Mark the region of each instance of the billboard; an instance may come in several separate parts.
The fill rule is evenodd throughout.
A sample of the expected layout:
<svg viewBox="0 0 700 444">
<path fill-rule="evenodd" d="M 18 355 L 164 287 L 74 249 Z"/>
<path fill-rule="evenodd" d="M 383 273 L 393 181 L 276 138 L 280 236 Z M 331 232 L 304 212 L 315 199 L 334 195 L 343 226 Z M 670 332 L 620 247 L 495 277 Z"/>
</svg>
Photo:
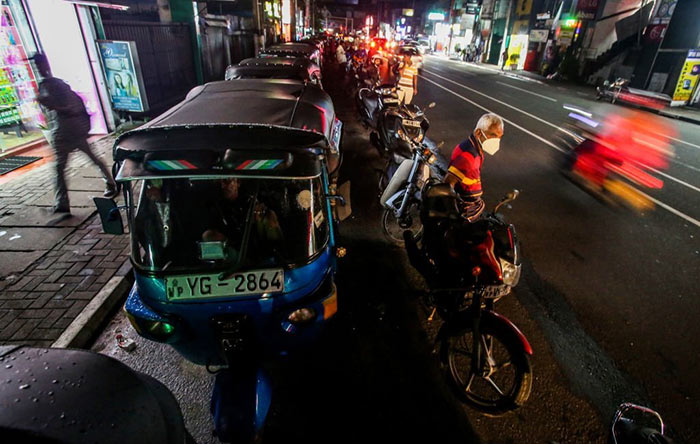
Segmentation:
<svg viewBox="0 0 700 444">
<path fill-rule="evenodd" d="M 143 112 L 149 110 L 137 54 L 135 42 L 131 41 L 97 41 L 99 52 L 108 86 L 110 99 L 115 110 L 134 112 Z"/>
<path fill-rule="evenodd" d="M 698 83 L 698 80 L 700 76 L 700 49 L 694 49 L 688 51 L 687 57 L 678 80 L 673 96 L 673 101 L 672 105 L 676 105 L 685 104 L 689 102 Z"/>
</svg>

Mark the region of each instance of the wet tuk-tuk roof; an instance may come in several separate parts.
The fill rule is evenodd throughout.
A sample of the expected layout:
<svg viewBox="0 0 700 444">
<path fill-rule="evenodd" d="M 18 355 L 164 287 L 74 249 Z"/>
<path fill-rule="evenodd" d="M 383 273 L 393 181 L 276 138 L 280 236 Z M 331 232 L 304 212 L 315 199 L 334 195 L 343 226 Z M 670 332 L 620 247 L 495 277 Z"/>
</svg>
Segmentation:
<svg viewBox="0 0 700 444">
<path fill-rule="evenodd" d="M 292 56 L 300 56 L 310 58 L 314 57 L 315 53 L 321 54 L 318 48 L 310 43 L 301 43 L 299 42 L 295 43 L 290 42 L 273 45 L 261 51 L 260 54 L 265 55 Z"/>
<path fill-rule="evenodd" d="M 337 151 L 340 137 L 341 124 L 335 117 L 335 112 L 330 98 L 320 87 L 291 80 L 267 79 L 242 79 L 234 81 L 218 81 L 199 86 L 190 91 L 185 100 L 146 124 L 119 137 L 115 143 L 114 157 L 117 162 L 125 159 L 142 160 L 147 156 L 164 156 L 169 159 L 188 156 L 213 158 L 240 152 L 250 153 L 249 158 L 264 159 L 266 153 L 278 152 L 281 159 L 289 154 L 303 156 L 317 156 L 326 150 Z"/>
<path fill-rule="evenodd" d="M 289 79 L 294 79 L 304 81 L 309 81 L 314 78 L 321 79 L 321 71 L 319 67 L 309 59 L 300 57 L 263 57 L 245 59 L 238 64 L 227 68 L 225 78 L 226 80 L 252 78 Z"/>
</svg>

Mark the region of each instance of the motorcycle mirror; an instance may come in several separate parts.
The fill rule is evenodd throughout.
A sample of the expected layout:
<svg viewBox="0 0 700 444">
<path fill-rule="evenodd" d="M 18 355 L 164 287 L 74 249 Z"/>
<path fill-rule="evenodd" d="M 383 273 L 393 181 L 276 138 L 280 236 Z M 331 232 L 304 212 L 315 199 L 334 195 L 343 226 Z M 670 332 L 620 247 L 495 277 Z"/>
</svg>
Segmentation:
<svg viewBox="0 0 700 444">
<path fill-rule="evenodd" d="M 611 83 L 607 80 L 606 79 L 603 83 L 604 88 L 605 87 L 608 87 L 610 84 Z"/>
<path fill-rule="evenodd" d="M 429 109 L 431 109 L 435 107 L 436 105 L 436 103 L 435 102 L 431 102 L 428 106 Z"/>
<path fill-rule="evenodd" d="M 515 189 L 508 193 L 507 193 L 504 199 L 506 201 L 511 201 L 515 200 L 518 196 L 520 192 L 516 189 Z"/>
<path fill-rule="evenodd" d="M 438 150 L 439 149 L 443 147 L 445 143 L 444 141 L 440 141 L 437 145 Z"/>
</svg>

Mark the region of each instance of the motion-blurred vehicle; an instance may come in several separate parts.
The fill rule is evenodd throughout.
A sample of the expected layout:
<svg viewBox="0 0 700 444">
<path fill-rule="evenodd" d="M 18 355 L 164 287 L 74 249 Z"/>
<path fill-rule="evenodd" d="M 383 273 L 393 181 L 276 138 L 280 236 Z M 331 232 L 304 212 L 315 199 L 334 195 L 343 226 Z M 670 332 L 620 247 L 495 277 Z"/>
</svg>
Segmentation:
<svg viewBox="0 0 700 444">
<path fill-rule="evenodd" d="M 310 83 L 321 87 L 321 71 L 320 67 L 307 58 L 279 57 L 262 57 L 258 58 L 250 58 L 242 60 L 238 65 L 232 65 L 226 68 L 225 80 L 251 79 L 283 79 L 298 80 L 305 83 Z"/>
<path fill-rule="evenodd" d="M 410 56 L 412 62 L 419 72 L 421 72 L 423 67 L 423 57 L 419 49 L 415 46 L 401 46 L 396 52 L 398 56 L 403 57 L 406 55 Z"/>
<path fill-rule="evenodd" d="M 605 204 L 616 207 L 623 206 L 640 213 L 654 209 L 654 202 L 641 189 L 661 189 L 664 182 L 653 174 L 668 166 L 668 159 L 671 154 L 669 139 L 672 129 L 656 116 L 650 113 L 625 109 L 611 114 L 601 119 L 589 112 L 566 104 L 569 119 L 563 131 L 557 133 L 559 144 L 564 150 L 564 159 L 562 172 L 566 177 Z"/>
<path fill-rule="evenodd" d="M 211 408 L 218 438 L 225 442 L 249 442 L 260 435 L 265 423 L 272 396 L 272 385 L 266 369 L 268 364 L 313 342 L 337 311 L 336 272 L 336 205 L 344 200 L 331 190 L 340 162 L 341 122 L 336 118 L 332 100 L 320 87 L 292 80 L 245 79 L 210 83 L 194 88 L 181 103 L 137 129 L 123 134 L 114 143 L 113 159 L 118 165 L 117 181 L 123 184 L 135 280 L 124 307 L 128 317 L 140 336 L 170 345 L 187 360 L 216 372 Z M 124 230 L 118 207 L 112 199 L 95 198 L 105 233 L 122 234 Z"/>
<path fill-rule="evenodd" d="M 317 65 L 321 67 L 322 59 L 321 50 L 314 44 L 310 43 L 288 42 L 273 45 L 261 51 L 259 57 L 291 57 L 295 58 L 302 57 L 309 59 Z"/>
<path fill-rule="evenodd" d="M 423 200 L 420 215 L 424 230 L 421 238 L 408 231 L 404 233 L 406 249 L 410 262 L 426 279 L 429 289 L 425 296 L 429 307 L 433 308 L 429 321 L 437 314 L 444 320 L 436 339 L 440 358 L 446 370 L 447 378 L 460 400 L 488 415 L 501 415 L 518 408 L 529 399 L 533 377 L 530 359 L 533 351 L 526 337 L 510 320 L 494 311 L 495 303 L 502 297 L 508 295 L 519 282 L 521 271 L 520 245 L 518 237 L 512 224 L 507 224 L 498 210 L 519 196 L 517 190 L 508 193 L 490 213 L 485 214 L 477 221 L 469 223 L 462 217 L 460 200 L 450 185 L 443 183 L 428 183 L 423 192 Z"/>
<path fill-rule="evenodd" d="M 614 82 L 604 81 L 603 85 L 596 87 L 596 100 L 609 100 L 611 103 L 622 102 L 630 104 L 656 108 L 663 108 L 670 105 L 671 101 L 671 97 L 665 94 L 629 87 L 630 80 L 621 78 L 617 78 Z"/>
</svg>

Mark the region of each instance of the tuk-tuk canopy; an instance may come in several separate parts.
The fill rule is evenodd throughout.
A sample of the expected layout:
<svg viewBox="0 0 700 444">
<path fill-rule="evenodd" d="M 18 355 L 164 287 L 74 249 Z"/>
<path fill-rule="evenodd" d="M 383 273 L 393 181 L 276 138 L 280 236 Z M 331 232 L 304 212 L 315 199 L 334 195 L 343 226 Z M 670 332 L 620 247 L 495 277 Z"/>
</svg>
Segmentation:
<svg viewBox="0 0 700 444">
<path fill-rule="evenodd" d="M 253 78 L 286 79 L 292 79 L 306 82 L 313 81 L 315 82 L 321 78 L 321 70 L 317 65 L 308 59 L 304 58 L 286 57 L 264 57 L 260 58 L 251 58 L 243 60 L 237 65 L 229 66 L 226 71 L 225 76 L 226 80 Z"/>
<path fill-rule="evenodd" d="M 119 137 L 115 143 L 114 158 L 117 162 L 128 159 L 130 175 L 134 175 L 148 163 L 153 166 L 159 165 L 158 160 L 183 162 L 168 163 L 182 169 L 200 170 L 203 175 L 205 170 L 233 168 L 253 160 L 256 165 L 262 165 L 264 160 L 270 160 L 267 165 L 275 165 L 274 170 L 286 169 L 288 174 L 308 176 L 318 173 L 317 157 L 325 151 L 337 152 L 342 124 L 337 120 L 331 99 L 323 90 L 314 85 L 291 80 L 243 79 L 234 81 L 218 81 L 199 86 L 190 91 L 185 100 L 148 123 Z"/>
<path fill-rule="evenodd" d="M 317 47 L 309 43 L 295 43 L 287 42 L 289 43 L 284 43 L 273 45 L 259 52 L 262 55 L 288 57 L 305 57 L 311 60 L 317 61 L 320 60 L 320 52 Z"/>
</svg>

